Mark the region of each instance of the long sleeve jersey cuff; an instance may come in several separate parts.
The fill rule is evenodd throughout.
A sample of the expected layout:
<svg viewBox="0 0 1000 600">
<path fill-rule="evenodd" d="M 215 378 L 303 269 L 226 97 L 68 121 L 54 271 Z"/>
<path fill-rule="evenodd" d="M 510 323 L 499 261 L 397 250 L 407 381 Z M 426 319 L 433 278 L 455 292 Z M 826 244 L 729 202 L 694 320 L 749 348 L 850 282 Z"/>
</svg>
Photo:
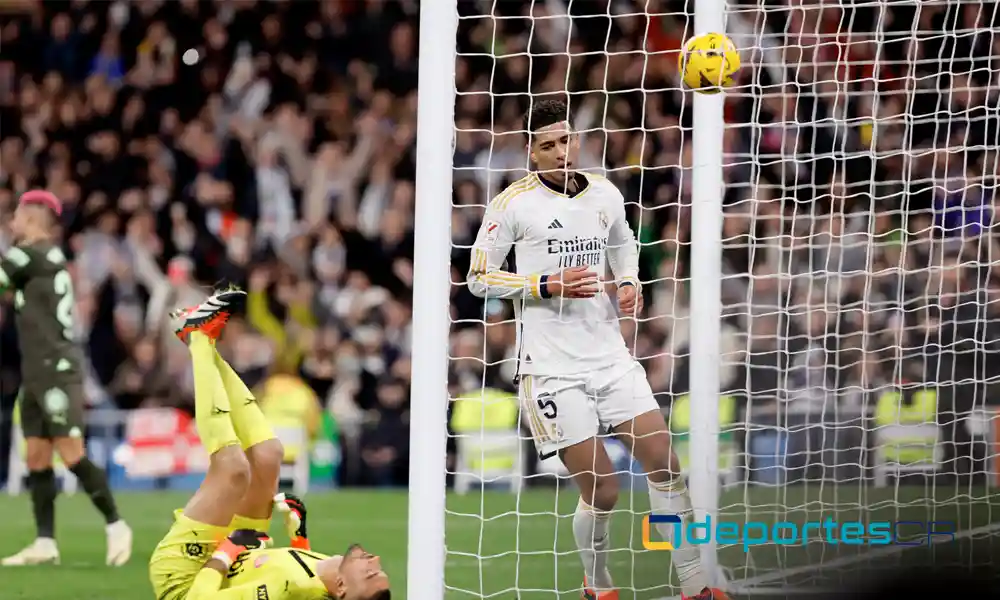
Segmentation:
<svg viewBox="0 0 1000 600">
<path fill-rule="evenodd" d="M 503 289 L 503 297 L 511 299 L 525 296 L 535 299 L 542 298 L 540 278 L 538 274 L 522 275 L 498 271 L 476 274 L 476 283 L 487 286 L 494 286 Z"/>
<path fill-rule="evenodd" d="M 548 287 L 549 274 L 539 276 L 539 297 L 545 299 L 551 298 L 552 296 L 551 292 Z"/>
<path fill-rule="evenodd" d="M 543 291 L 545 286 L 542 283 L 542 276 L 534 274 L 527 276 L 531 284 L 531 294 L 533 298 L 543 298 Z"/>
<path fill-rule="evenodd" d="M 637 288 L 637 289 L 641 287 L 638 278 L 629 276 L 625 276 L 620 279 L 619 286 L 631 285 Z"/>
</svg>

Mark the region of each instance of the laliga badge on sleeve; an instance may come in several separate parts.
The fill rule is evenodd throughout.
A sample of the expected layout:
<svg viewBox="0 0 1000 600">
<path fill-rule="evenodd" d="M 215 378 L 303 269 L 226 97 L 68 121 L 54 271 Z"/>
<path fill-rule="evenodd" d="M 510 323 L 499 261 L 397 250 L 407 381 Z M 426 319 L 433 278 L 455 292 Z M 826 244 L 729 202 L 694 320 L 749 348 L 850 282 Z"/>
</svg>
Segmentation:
<svg viewBox="0 0 1000 600">
<path fill-rule="evenodd" d="M 497 240 L 499 232 L 499 223 L 492 221 L 488 221 L 485 226 L 486 235 L 485 236 L 488 241 L 493 242 Z"/>
</svg>

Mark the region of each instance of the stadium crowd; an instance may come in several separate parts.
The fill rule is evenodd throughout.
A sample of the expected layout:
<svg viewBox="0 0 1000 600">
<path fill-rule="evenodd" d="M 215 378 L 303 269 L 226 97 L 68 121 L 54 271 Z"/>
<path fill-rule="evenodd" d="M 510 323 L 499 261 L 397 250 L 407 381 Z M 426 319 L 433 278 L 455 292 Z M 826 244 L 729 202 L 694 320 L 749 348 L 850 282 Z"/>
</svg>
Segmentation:
<svg viewBox="0 0 1000 600">
<path fill-rule="evenodd" d="M 251 292 L 246 318 L 229 326 L 224 352 L 267 403 L 301 391 L 307 399 L 291 408 L 315 422 L 318 408 L 332 416 L 345 451 L 342 484 L 401 485 L 406 479 L 415 161 L 418 3 L 414 0 L 147 2 L 38 2 L 0 17 L 0 248 L 9 243 L 3 225 L 21 192 L 42 185 L 63 199 L 66 246 L 73 258 L 79 333 L 90 356 L 89 399 L 94 407 L 191 406 L 186 349 L 170 336 L 169 309 L 194 303 L 216 281 L 238 282 Z M 990 268 L 997 249 L 991 232 L 998 124 L 994 61 L 1000 54 L 992 5 L 979 2 L 805 9 L 792 2 L 736 2 L 727 26 L 746 65 L 726 101 L 723 386 L 763 405 L 787 402 L 808 407 L 860 400 L 858 392 L 897 382 L 984 382 L 996 341 L 998 283 Z M 514 331 L 510 306 L 475 300 L 462 285 L 484 202 L 523 173 L 527 161 L 520 117 L 532 98 L 555 93 L 569 98 L 583 142 L 578 167 L 606 174 L 622 188 L 640 241 L 647 307 L 641 321 L 623 320 L 624 337 L 644 364 L 664 405 L 687 388 L 687 282 L 691 273 L 691 97 L 678 89 L 676 52 L 691 26 L 685 2 L 613 0 L 571 3 L 572 19 L 560 16 L 567 2 L 461 2 L 454 162 L 452 391 L 455 396 L 485 386 L 512 391 Z M 7 419 L 17 387 L 16 333 L 6 304 L 0 310 L 0 396 Z M 952 399 L 1000 398 L 977 383 Z M 194 65 L 179 59 L 188 48 L 199 52 Z"/>
</svg>

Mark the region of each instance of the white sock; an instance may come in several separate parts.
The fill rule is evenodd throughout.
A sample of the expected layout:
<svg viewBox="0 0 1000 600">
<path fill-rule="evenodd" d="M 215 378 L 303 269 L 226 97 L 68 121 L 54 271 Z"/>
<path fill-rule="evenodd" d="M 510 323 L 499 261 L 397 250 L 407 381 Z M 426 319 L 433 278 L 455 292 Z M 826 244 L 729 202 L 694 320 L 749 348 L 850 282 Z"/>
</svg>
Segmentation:
<svg viewBox="0 0 1000 600">
<path fill-rule="evenodd" d="M 592 591 L 610 590 L 614 588 L 607 564 L 610 539 L 608 534 L 611 512 L 598 510 L 590 506 L 581 498 L 578 504 L 573 520 L 573 530 L 576 543 L 584 568 L 587 585 Z"/>
<path fill-rule="evenodd" d="M 674 540 L 675 525 L 666 523 L 655 525 L 661 538 L 674 544 L 674 548 L 670 553 L 672 562 L 676 570 L 683 596 L 692 596 L 701 592 L 710 583 L 701 566 L 699 547 L 688 544 L 682 544 L 683 540 Z M 683 478 L 678 477 L 669 482 L 663 483 L 648 481 L 651 512 L 659 514 L 674 514 L 681 517 L 683 527 L 692 520 L 691 504 Z"/>
</svg>

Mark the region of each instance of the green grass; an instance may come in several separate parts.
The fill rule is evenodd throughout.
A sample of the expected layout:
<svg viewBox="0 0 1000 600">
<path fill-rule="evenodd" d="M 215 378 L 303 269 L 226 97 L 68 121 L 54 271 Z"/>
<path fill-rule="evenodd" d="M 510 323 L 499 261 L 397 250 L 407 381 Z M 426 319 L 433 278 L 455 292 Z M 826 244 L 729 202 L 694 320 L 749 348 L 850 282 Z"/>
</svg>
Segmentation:
<svg viewBox="0 0 1000 600">
<path fill-rule="evenodd" d="M 559 491 L 535 490 L 516 496 L 498 492 L 449 497 L 447 574 L 448 599 L 494 598 L 528 600 L 578 598 L 581 570 L 574 549 L 570 523 L 577 496 L 566 488 Z M 187 499 L 175 493 L 120 494 L 121 511 L 136 531 L 136 552 L 130 565 L 113 571 L 103 565 L 104 540 L 101 520 L 83 495 L 60 498 L 57 509 L 57 534 L 63 561 L 62 566 L 0 570 L 0 597 L 12 600 L 88 599 L 101 600 L 153 598 L 145 570 L 150 551 L 169 526 L 170 513 Z M 1000 522 L 1000 497 L 951 485 L 931 495 L 922 487 L 878 490 L 853 486 L 787 487 L 726 494 L 722 502 L 727 519 L 742 522 L 747 520 L 804 522 L 828 517 L 838 520 L 953 520 L 964 530 Z M 379 554 L 397 589 L 396 598 L 405 598 L 407 504 L 405 492 L 339 491 L 309 495 L 310 531 L 316 551 L 337 553 L 356 540 Z M 739 579 L 804 565 L 816 566 L 791 578 L 789 583 L 843 586 L 863 573 L 900 565 L 922 565 L 942 558 L 941 548 L 954 546 L 948 560 L 998 561 L 989 538 L 977 542 L 966 540 L 930 551 L 917 549 L 874 560 L 855 561 L 850 567 L 823 568 L 822 564 L 870 550 L 864 547 L 812 543 L 807 546 L 762 546 L 745 553 L 740 547 L 721 549 L 720 559 Z M 638 590 L 621 594 L 623 600 L 644 600 L 674 595 L 667 553 L 642 551 L 640 519 L 623 513 L 614 517 L 612 570 L 620 587 Z M 27 497 L 0 496 L 0 510 L 5 517 L 0 554 L 11 554 L 30 541 L 33 531 Z M 623 496 L 619 506 L 640 513 L 647 509 L 646 495 Z M 785 581 L 768 581 L 772 588 Z"/>
</svg>

